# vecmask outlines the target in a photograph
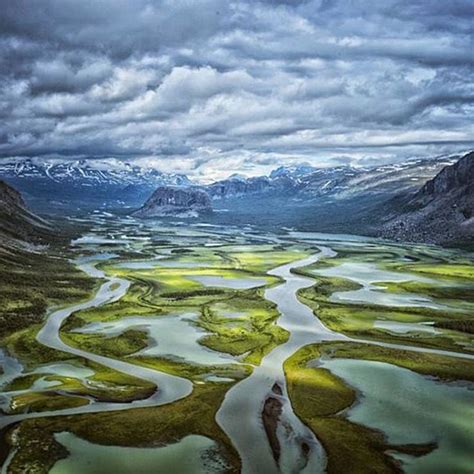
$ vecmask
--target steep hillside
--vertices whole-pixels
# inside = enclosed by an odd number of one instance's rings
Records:
[[[27,207],[20,193],[4,182],[0,180],[0,247],[7,247],[12,246],[21,247],[25,247],[32,244],[39,244],[46,243],[56,238],[55,234],[49,223],[32,213]]]
[[[474,242],[474,152],[470,152],[453,165],[444,168],[432,179],[427,182],[419,191],[406,197],[400,197],[394,211],[390,213],[380,229],[380,235],[406,241],[419,241],[435,243]]]
[[[56,223],[53,230],[52,225],[34,214],[28,209],[20,193],[0,180],[0,282],[0,339],[13,332],[41,322],[48,307],[53,304],[59,304],[69,299],[79,299],[88,296],[95,286],[95,281],[71,264],[63,253],[69,238],[68,231],[62,227],[59,232]]]

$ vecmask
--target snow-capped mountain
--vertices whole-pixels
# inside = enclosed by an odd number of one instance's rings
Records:
[[[445,166],[457,161],[457,156],[411,160],[399,163],[370,167],[357,167],[343,166],[323,168],[281,167],[269,176],[255,177],[244,179],[229,179],[214,183],[206,188],[212,199],[215,211],[213,219],[221,224],[251,224],[279,229],[286,227],[310,231],[352,233],[366,234],[371,232],[386,214],[396,209],[399,198],[414,195],[426,181],[432,178]]]
[[[447,157],[449,158],[411,160],[395,164],[389,164],[377,167],[361,167],[343,166],[323,168],[316,168],[305,164],[296,166],[280,167],[273,171],[267,176],[247,178],[230,176],[232,177],[209,185],[206,189],[214,200],[221,199],[244,198],[251,195],[261,195],[296,199],[305,201],[317,198],[325,197],[337,199],[344,199],[354,195],[368,194],[389,194],[416,189],[439,172],[442,168],[455,162],[458,157]]]
[[[166,185],[185,186],[193,184],[186,175],[178,174],[167,174],[152,168],[140,167],[130,163],[111,158],[99,160],[76,160],[72,161],[40,159],[14,159],[2,161],[0,167],[0,176],[7,178],[41,179],[50,180],[57,183],[67,183],[83,186],[108,185],[117,185],[124,186],[132,184]]]
[[[128,162],[111,158],[98,160],[14,159],[0,161],[0,178],[16,188],[23,194],[33,209],[43,212],[51,212],[63,210],[80,212],[95,209],[119,209],[129,207],[135,208],[141,206],[157,187],[169,185],[186,187],[194,184],[183,174],[167,174],[153,168],[141,167]]]
[[[198,186],[182,174],[164,173],[152,168],[138,166],[134,163],[111,158],[107,159],[64,160],[54,159],[10,159],[0,161],[0,178],[17,188],[35,211],[48,212],[61,209],[84,211],[95,209],[119,209],[140,207],[159,186],[176,186],[183,187],[196,186],[207,192],[218,208],[235,209],[241,206],[248,207],[247,198],[257,213],[264,199],[270,207],[278,201],[278,206],[307,205],[322,201],[349,201],[352,197],[368,196],[379,199],[400,192],[416,190],[444,167],[453,163],[458,157],[444,157],[436,159],[415,160],[375,167],[357,167],[345,166],[318,168],[306,164],[278,167],[269,176],[249,177],[233,175],[226,179],[207,185]]]

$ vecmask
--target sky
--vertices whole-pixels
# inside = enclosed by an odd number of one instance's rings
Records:
[[[314,166],[369,165],[417,157],[437,156],[474,148],[474,0],[310,0],[306,1],[144,0],[0,0],[0,158],[22,157],[78,159],[119,158],[208,181],[237,173],[259,176],[278,166],[307,162]]]

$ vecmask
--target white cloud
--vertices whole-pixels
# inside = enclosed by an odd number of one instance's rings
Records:
[[[408,0],[369,1],[315,0],[294,1],[206,0],[103,0],[91,2],[43,0],[41,8],[23,0],[6,3],[0,23],[3,35],[0,41],[0,112],[1,156],[55,156],[128,157],[208,179],[240,171],[253,175],[285,162],[307,161],[326,165],[333,160],[392,160],[403,156],[435,154],[474,145],[471,121],[474,103],[472,37],[473,2],[412,2]]]

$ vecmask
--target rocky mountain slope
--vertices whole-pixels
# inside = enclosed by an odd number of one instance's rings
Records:
[[[406,197],[400,196],[397,200],[393,210],[388,216],[378,232],[383,236],[405,241],[420,241],[432,243],[474,242],[474,152],[470,152],[453,165],[444,168],[432,179],[428,181],[419,191]]]
[[[161,186],[155,191],[142,207],[132,214],[137,217],[145,218],[169,216],[190,217],[196,217],[200,215],[212,212],[211,200],[206,192],[200,189],[191,187],[187,188],[167,186]]]
[[[27,207],[20,193],[4,182],[0,180],[0,247],[4,248],[11,247],[28,247],[34,244],[41,244],[47,242],[54,237],[54,232],[50,224],[30,211]]]

